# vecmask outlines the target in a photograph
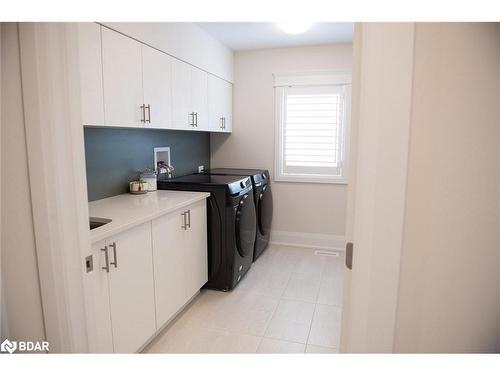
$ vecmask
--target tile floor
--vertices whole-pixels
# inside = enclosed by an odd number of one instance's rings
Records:
[[[314,249],[304,249],[272,245],[266,251],[254,264],[245,277],[233,291],[227,293],[203,289],[200,294],[155,340],[145,351],[151,353],[338,353],[340,325],[343,261],[342,255],[338,257],[314,255]]]

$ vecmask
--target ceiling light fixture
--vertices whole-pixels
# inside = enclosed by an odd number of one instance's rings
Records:
[[[290,22],[280,22],[276,24],[277,27],[283,31],[290,34],[298,34],[303,33],[309,29],[313,26],[313,22],[288,21]]]

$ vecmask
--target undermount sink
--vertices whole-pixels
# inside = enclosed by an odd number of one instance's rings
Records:
[[[89,224],[90,230],[101,227],[102,226],[112,221],[111,219],[102,218],[94,217],[90,217],[89,220]]]

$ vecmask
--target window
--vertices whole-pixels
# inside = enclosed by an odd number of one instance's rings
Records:
[[[342,75],[324,74],[326,75],[313,75],[275,76],[276,123],[276,181],[340,183],[346,183],[348,141],[350,110],[350,93],[351,89],[350,76]]]

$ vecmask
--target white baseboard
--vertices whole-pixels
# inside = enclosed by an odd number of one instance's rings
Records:
[[[271,231],[271,236],[270,241],[272,244],[296,247],[303,247],[327,250],[345,251],[345,237],[336,235],[299,232],[277,231]]]

